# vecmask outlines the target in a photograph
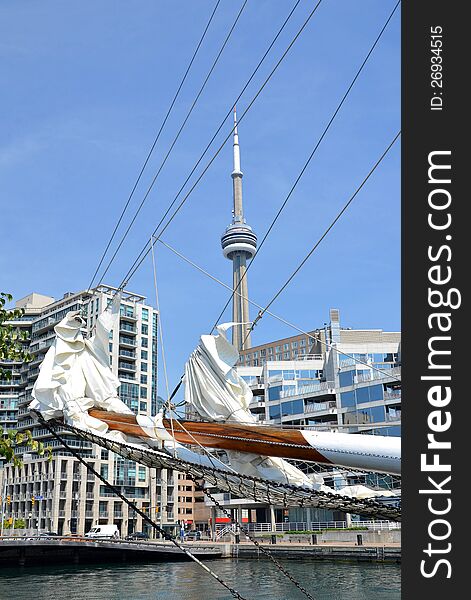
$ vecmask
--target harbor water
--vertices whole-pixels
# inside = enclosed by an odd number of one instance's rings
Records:
[[[0,600],[224,600],[232,598],[231,594],[196,564],[187,562],[88,566],[22,567],[0,568]],[[400,600],[401,566],[394,564],[313,561],[292,561],[282,561],[283,565],[316,600]],[[268,560],[223,559],[208,561],[208,565],[226,582],[248,600],[298,600],[306,597]]]

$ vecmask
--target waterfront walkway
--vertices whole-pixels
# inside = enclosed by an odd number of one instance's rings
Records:
[[[0,540],[0,564],[16,564],[22,566],[37,564],[67,563],[72,564],[118,562],[143,562],[188,560],[188,557],[170,542],[160,541],[135,542],[120,540],[93,540],[77,537],[64,537],[62,538],[4,538]],[[401,548],[398,542],[383,543],[379,542],[367,542],[363,545],[350,541],[323,542],[315,544],[303,542],[284,542],[258,539],[259,543],[268,548],[275,557],[290,559],[337,559],[363,561],[401,562]],[[185,543],[184,546],[200,559],[233,558],[264,558],[264,554],[250,541],[243,540],[239,543],[227,542],[200,541]]]

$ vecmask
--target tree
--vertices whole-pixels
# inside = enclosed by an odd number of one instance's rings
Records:
[[[27,332],[22,332],[10,322],[21,318],[24,314],[24,309],[5,309],[5,303],[12,301],[13,297],[9,293],[0,292],[0,362],[7,363],[11,361],[20,362],[27,362],[31,360],[31,356],[22,343],[27,340]],[[46,449],[43,443],[34,440],[30,431],[18,432],[11,430],[5,432],[0,425],[0,457],[4,457],[7,462],[12,462],[17,466],[21,465],[21,461],[15,456],[14,451],[15,447],[23,445],[29,447],[32,451],[37,453],[41,456],[48,452],[51,457],[50,448]],[[0,379],[11,380],[11,369],[0,366]]]
[[[18,328],[8,322],[22,318],[25,312],[23,308],[17,309],[5,309],[6,301],[10,302],[13,298],[10,294],[2,292],[0,294],[0,361],[15,361],[28,362],[31,358],[30,354],[24,347],[22,343],[27,340],[27,332],[21,332]],[[0,367],[0,376],[9,379],[11,376],[11,371],[7,369]]]

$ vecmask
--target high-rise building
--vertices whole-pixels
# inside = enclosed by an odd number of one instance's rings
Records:
[[[252,388],[253,398],[249,407],[260,422],[320,431],[398,436],[401,432],[401,381],[400,332],[387,332],[380,329],[358,330],[340,327],[340,315],[338,309],[331,309],[329,323],[320,328],[290,337],[272,341],[241,351],[237,372]],[[214,497],[238,519],[242,519],[248,528],[253,530],[316,529],[319,523],[347,519],[343,513],[321,509],[291,508],[287,509],[257,503],[215,490]],[[227,523],[227,516],[215,509],[211,502],[206,502],[217,528],[222,529]],[[377,484],[370,477],[368,484]]]
[[[6,408],[1,411],[9,427],[23,431],[30,428],[35,439],[52,448],[52,461],[40,457],[24,448],[18,448],[17,452],[23,463],[22,468],[4,464],[3,473],[5,489],[10,498],[6,517],[25,520],[28,529],[50,530],[60,533],[85,533],[95,524],[116,524],[122,535],[147,528],[144,522],[68,452],[46,429],[35,423],[29,414],[28,406],[32,398],[31,394],[42,360],[55,338],[54,326],[70,311],[80,311],[86,322],[83,332],[86,337],[92,335],[98,316],[108,305],[117,289],[103,285],[97,288],[76,293],[67,293],[59,300],[34,294],[17,302],[17,307],[25,307],[25,315],[16,325],[28,331],[31,362],[22,364],[11,364],[12,379],[0,387],[0,399]],[[121,299],[119,327],[110,333],[109,345],[111,368],[121,381],[119,396],[136,414],[155,415],[158,409],[157,368],[158,349],[157,344],[158,311],[144,302],[146,297],[124,290]],[[123,458],[87,441],[83,441],[65,429],[57,432],[107,479],[166,529],[176,531],[179,515],[176,473],[163,469],[150,469]],[[185,509],[185,515],[191,520],[191,512]]]
[[[233,182],[233,213],[232,222],[226,229],[221,238],[221,243],[224,256],[233,262],[233,289],[236,290],[233,296],[233,306],[232,321],[238,324],[232,328],[232,343],[239,350],[251,348],[250,323],[248,292],[248,284],[246,275],[247,261],[253,257],[256,251],[257,238],[251,227],[247,225],[244,215],[242,197],[242,182],[243,174],[241,170],[240,151],[238,138],[236,110],[234,106],[233,162],[232,178]]]
[[[254,347],[241,353],[238,369],[239,374],[251,385],[254,396],[251,409],[261,421],[301,427],[311,426],[320,429],[353,433],[375,433],[383,435],[400,435],[401,395],[400,332],[386,332],[380,329],[358,330],[340,327],[340,318],[338,309],[330,309],[330,324],[316,330]]]

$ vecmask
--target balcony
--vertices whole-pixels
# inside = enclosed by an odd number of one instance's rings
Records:
[[[136,347],[137,344],[135,339],[126,337],[120,336],[119,341],[119,345],[122,346],[132,348]]]
[[[137,321],[137,317],[134,315],[134,311],[128,309],[128,311],[127,312],[123,311],[120,312],[120,320],[123,320],[136,323],[135,322]]]
[[[99,511],[98,517],[101,519],[103,519],[108,518],[109,514],[109,512],[107,511]]]
[[[120,322],[119,331],[124,333],[133,335],[137,335],[137,328],[134,326],[124,322]]]
[[[125,358],[129,360],[129,359],[136,360],[136,356],[135,351],[126,350],[121,348],[119,350],[118,356],[121,358]]]
[[[312,403],[306,405],[304,410],[305,414],[309,414],[315,412],[327,411],[331,413],[335,412],[337,406],[335,401],[330,401],[326,402]]]
[[[114,511],[113,516],[115,519],[119,519],[123,518],[123,511]]]
[[[125,370],[130,371],[134,374],[136,369],[134,364],[124,362],[120,361],[119,363],[118,361],[118,369],[121,370]]]

